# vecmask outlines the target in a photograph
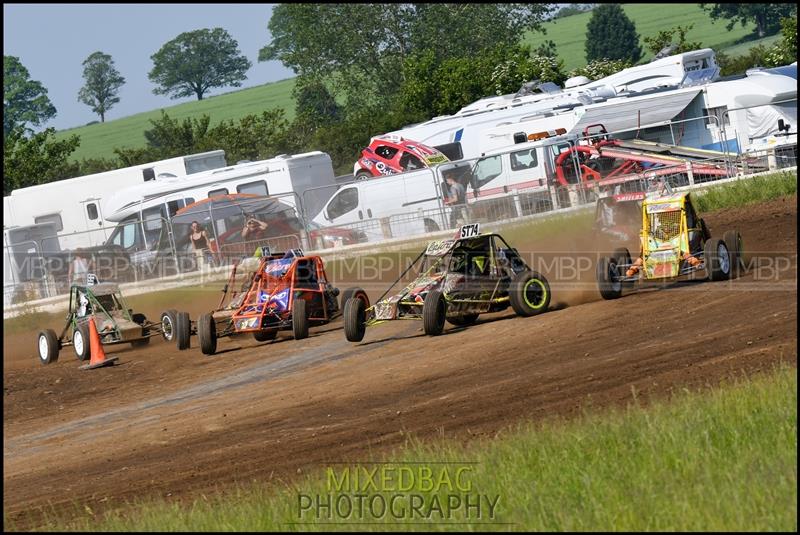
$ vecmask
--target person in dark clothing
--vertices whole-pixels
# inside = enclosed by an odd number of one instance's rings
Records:
[[[191,223],[190,234],[190,239],[193,246],[193,250],[198,259],[204,259],[207,263],[211,264],[213,260],[210,249],[210,239],[207,232],[196,220]]]
[[[445,179],[448,185],[448,194],[445,200],[445,204],[451,206],[450,223],[451,228],[455,228],[458,224],[459,220],[463,220],[463,207],[466,202],[466,188],[457,179],[452,171],[446,172]]]

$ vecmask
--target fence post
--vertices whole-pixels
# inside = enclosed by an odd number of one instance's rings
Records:
[[[691,161],[687,161],[685,165],[686,167],[688,178],[689,185],[695,185],[693,171],[693,166]]]
[[[513,194],[513,198],[515,211],[515,217],[520,217],[524,214],[523,213],[520,200],[518,191],[514,190]]]
[[[767,156],[768,168],[770,171],[777,170],[778,168],[777,160],[776,156],[775,149],[767,149]]]

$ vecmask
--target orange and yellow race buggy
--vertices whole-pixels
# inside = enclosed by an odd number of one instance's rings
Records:
[[[280,330],[292,330],[295,339],[307,338],[310,325],[324,325],[342,314],[337,298],[340,292],[329,283],[324,269],[323,260],[318,256],[306,256],[298,249],[279,254],[271,254],[267,248],[262,248],[263,252],[257,268],[252,275],[248,289],[226,309],[201,315],[196,324],[196,331],[202,352],[208,355],[216,353],[217,338],[243,333],[252,333],[257,341],[272,341]],[[362,299],[368,307],[369,302],[366,292],[360,288],[349,288],[342,294],[342,303],[352,297]]]
[[[600,294],[605,299],[614,299],[621,296],[624,285],[633,285],[637,280],[662,280],[692,274],[697,271],[704,270],[709,280],[726,280],[733,277],[744,264],[742,256],[742,238],[736,230],[725,231],[722,239],[713,239],[703,220],[697,216],[693,206],[690,193],[674,193],[670,190],[665,193],[648,194],[642,203],[640,240],[642,253],[633,263],[627,248],[618,248],[609,256],[600,258],[597,265],[597,278]]]

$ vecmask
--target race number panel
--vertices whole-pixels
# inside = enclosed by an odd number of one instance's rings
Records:
[[[462,226],[460,230],[460,239],[468,238],[478,236],[480,233],[479,223],[474,224],[470,224]]]

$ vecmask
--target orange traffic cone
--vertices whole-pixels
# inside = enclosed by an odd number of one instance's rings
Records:
[[[90,363],[87,365],[81,366],[80,369],[93,369],[113,364],[119,357],[106,358],[102,345],[99,334],[96,328],[94,318],[90,318],[89,322],[90,338]]]

